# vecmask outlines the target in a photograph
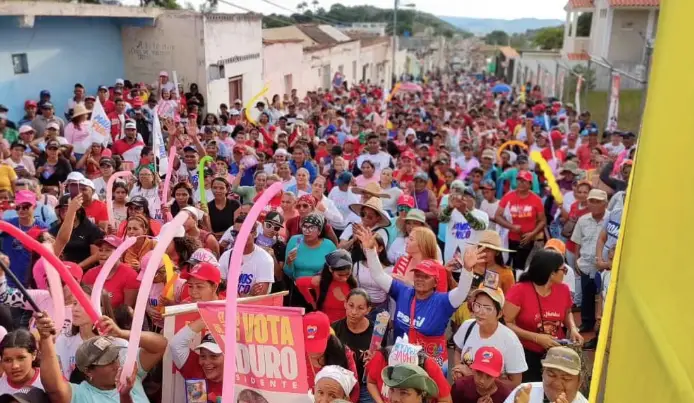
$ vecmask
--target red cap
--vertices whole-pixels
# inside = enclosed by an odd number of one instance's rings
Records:
[[[503,357],[500,351],[493,347],[482,347],[477,350],[475,355],[473,364],[469,365],[471,369],[482,372],[495,378],[499,377],[503,368]]]
[[[27,235],[28,235],[33,239],[38,241],[38,237],[43,233],[47,231],[46,230],[35,226],[36,227],[33,227],[27,231]]]
[[[402,158],[408,158],[412,160],[416,159],[414,154],[411,150],[407,150],[400,154],[401,159]]]
[[[524,170],[520,170],[517,175],[517,179],[526,180],[524,181],[532,182],[533,178],[532,173],[528,171]]]
[[[96,242],[97,246],[103,243],[106,243],[115,248],[117,248],[122,244],[123,240],[120,238],[114,235],[107,235],[102,239]]]
[[[552,141],[563,140],[564,138],[563,134],[561,132],[557,130],[553,130],[550,134],[550,137]]]
[[[31,106],[33,107],[37,107],[37,102],[33,100],[26,100],[25,103],[24,107],[26,108]]]
[[[328,339],[330,336],[330,319],[324,312],[316,311],[305,315],[303,319],[305,349],[307,353],[311,354],[324,353],[326,348]]]
[[[416,207],[415,206],[415,200],[413,196],[403,194],[398,198],[397,202],[397,206],[406,206],[412,208]]]
[[[187,280],[191,278],[196,278],[205,281],[209,281],[213,283],[218,285],[221,281],[221,274],[219,268],[211,263],[203,262],[196,265],[188,272],[183,272],[180,277]]]
[[[82,268],[77,264],[76,263],[67,261],[62,261],[63,264],[74,278],[78,281],[76,282],[81,282],[84,273]]]
[[[432,259],[425,259],[418,264],[413,270],[421,271],[423,273],[431,276],[438,277],[439,273],[442,269],[446,270],[441,264],[436,261]]]
[[[134,108],[140,108],[143,106],[143,102],[141,98],[140,97],[136,97],[132,100],[131,105]]]

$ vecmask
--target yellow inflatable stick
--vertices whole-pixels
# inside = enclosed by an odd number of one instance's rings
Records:
[[[528,147],[524,142],[515,140],[509,140],[501,145],[497,151],[497,159],[500,163],[501,159],[501,155],[504,150],[509,147],[514,146],[518,146],[526,150],[527,152],[528,148]]]
[[[248,122],[255,126],[257,123],[250,114],[249,111],[254,105],[258,99],[265,95],[269,90],[269,85],[266,84],[264,88],[257,94],[252,98],[249,101],[245,106],[245,116]]]
[[[401,86],[401,84],[399,81],[392,89],[388,95],[386,99],[386,102],[390,102],[393,97],[399,90]]]
[[[530,159],[540,166],[546,179],[556,203],[560,206],[563,202],[563,196],[557,183],[551,168],[546,160],[542,157],[541,153],[537,151],[533,151],[530,155]]]
[[[174,299],[174,285],[178,278],[178,273],[174,272],[173,264],[171,260],[167,254],[164,254],[162,260],[163,260],[166,273],[166,280],[167,282],[161,294],[166,298],[173,301]]]

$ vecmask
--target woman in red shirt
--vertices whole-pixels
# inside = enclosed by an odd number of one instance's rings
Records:
[[[566,238],[566,248],[567,252],[566,256],[568,265],[572,267],[576,267],[576,244],[570,240],[573,229],[576,223],[580,217],[588,213],[588,206],[586,201],[588,194],[592,188],[590,182],[584,181],[580,181],[576,186],[574,192],[575,201],[571,205],[568,212],[562,208],[561,213],[561,220],[563,223],[562,232],[562,236]]]
[[[350,293],[352,289],[357,288],[357,282],[352,273],[352,259],[350,253],[343,249],[338,249],[326,255],[326,263],[319,276],[305,277],[297,278],[296,283],[297,287],[308,303],[309,303],[317,310],[326,313],[329,318],[331,323],[338,321],[346,317],[345,305],[347,297]],[[313,297],[316,295],[317,299]]]
[[[134,308],[140,283],[137,279],[137,272],[130,266],[122,262],[120,257],[109,274],[104,284],[104,288],[108,293],[111,299],[112,306],[117,307],[124,304]],[[91,286],[95,283],[97,277],[107,259],[123,241],[115,235],[108,235],[101,240],[96,244],[99,248],[99,265],[86,272],[83,277],[82,283]]]
[[[580,345],[584,341],[575,324],[571,310],[572,306],[571,294],[567,285],[563,283],[564,276],[567,270],[562,255],[551,250],[540,250],[534,256],[526,272],[521,275],[519,282],[512,287],[507,295],[503,311],[506,325],[519,337],[523,346],[528,369],[523,375],[523,382],[537,382],[542,380],[542,369],[541,360],[549,348],[561,345],[560,341],[570,337],[571,342]]]

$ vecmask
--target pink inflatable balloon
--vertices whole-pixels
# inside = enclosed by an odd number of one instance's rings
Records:
[[[172,145],[169,152],[168,159],[167,170],[162,190],[162,194],[161,199],[164,205],[168,202],[169,194],[169,190],[172,174],[173,167],[177,149],[176,150],[176,146]],[[165,217],[165,221],[167,222],[171,220],[171,214],[167,213]]]
[[[2,341],[7,334],[8,333],[6,329],[2,326],[0,326],[0,342]]]
[[[100,304],[101,302],[101,294],[103,290],[106,279],[107,280],[108,276],[118,260],[126,250],[132,246],[136,241],[138,237],[127,237],[121,245],[118,246],[115,251],[111,254],[102,267],[95,281],[92,289],[91,302],[98,315],[102,317],[102,312]]]
[[[129,346],[121,375],[121,382],[125,384],[128,376],[133,370],[136,363],[138,348],[141,336],[142,328],[147,304],[154,277],[165,252],[175,235],[176,229],[184,224],[190,216],[187,212],[181,210],[174,219],[159,235],[157,244],[153,250],[145,268],[143,268],[144,272],[137,298],[133,318],[129,341]]]
[[[109,179],[106,186],[106,196],[107,212],[110,224],[115,226],[115,221],[113,217],[113,184],[117,179],[131,176],[133,172],[127,171],[120,171],[114,173]]]
[[[65,318],[65,303],[62,283],[59,274],[53,266],[44,259],[41,258],[47,279],[53,304],[53,320],[56,325],[58,331],[61,331]],[[43,243],[43,245],[49,253],[53,253],[53,246],[48,243]]]
[[[45,248],[38,242],[22,231],[20,229],[5,221],[0,221],[0,231],[5,232],[16,239],[28,249],[34,251],[40,255],[57,270],[61,278],[88,315],[94,324],[97,322],[99,317],[94,309],[93,309],[89,299],[81,288],[79,284],[58,258],[50,251]],[[63,327],[59,323],[57,326]]]
[[[224,363],[223,398],[224,402],[234,402],[234,388],[236,369],[236,332],[237,292],[240,272],[245,245],[252,229],[256,224],[258,218],[273,197],[281,191],[283,187],[282,182],[277,182],[265,190],[255,202],[243,224],[235,241],[235,245],[231,255],[229,267],[226,305],[225,312],[225,341],[226,351]]]

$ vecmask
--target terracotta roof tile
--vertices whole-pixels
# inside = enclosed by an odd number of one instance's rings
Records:
[[[661,2],[660,0],[609,0],[610,6],[615,7],[659,7]]]
[[[569,0],[568,6],[573,9],[578,8],[593,8],[594,6],[594,0]]]
[[[588,53],[584,52],[581,52],[577,53],[568,53],[567,56],[568,60],[575,61],[585,61],[590,60],[590,56]]]
[[[499,51],[508,59],[518,58],[520,57],[517,51],[511,47],[507,46],[501,46],[500,48],[499,46]]]
[[[320,29],[318,25],[305,24],[301,24],[296,26],[300,30],[319,45],[335,44],[339,42],[334,38]]]

